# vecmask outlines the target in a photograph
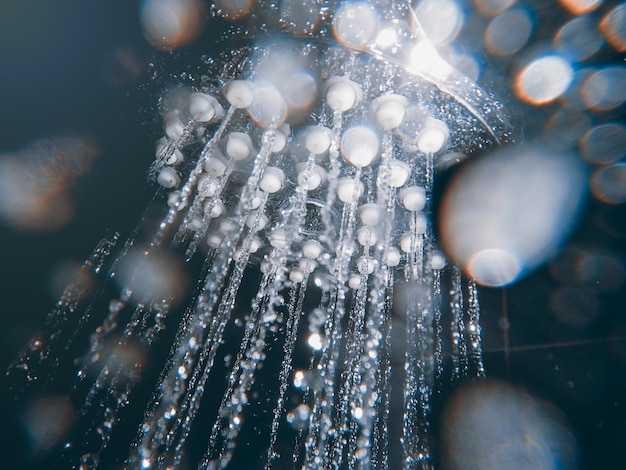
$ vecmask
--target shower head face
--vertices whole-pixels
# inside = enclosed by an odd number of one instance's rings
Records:
[[[209,66],[202,66],[202,85],[191,84],[187,90],[179,86],[161,102],[166,132],[174,117],[181,127],[180,135],[161,146],[150,172],[171,186],[175,175],[165,179],[173,170],[166,163],[174,151],[192,152],[202,147],[201,159],[213,160],[212,153],[231,158],[230,179],[224,179],[223,199],[233,200],[255,167],[253,156],[271,140],[267,155],[284,174],[277,191],[285,201],[290,191],[303,185],[313,198],[326,201],[329,210],[340,211],[347,201],[363,197],[362,190],[354,199],[348,186],[337,187],[337,179],[361,173],[375,186],[365,198],[372,201],[387,199],[384,187],[398,188],[413,185],[427,188],[429,202],[434,170],[458,159],[448,156],[471,155],[513,140],[516,133],[498,100],[448,64],[446,73],[435,76],[428,70],[416,70],[414,64],[421,59],[411,43],[430,44],[418,31],[408,32],[390,55],[381,53],[374,39],[359,46],[325,37],[324,30],[313,38],[278,37],[262,33],[262,28],[252,25],[248,44],[234,49],[233,41],[224,41],[223,52],[205,61]],[[200,93],[220,109],[231,109],[225,117],[223,112],[208,125],[195,118],[192,110]],[[236,204],[225,204],[224,218],[235,217]],[[213,184],[196,198],[215,198]],[[194,165],[193,159],[177,167],[182,174]],[[317,171],[304,172],[310,156]],[[400,217],[395,230],[407,225],[408,219]],[[183,223],[182,231],[196,231],[196,226]],[[436,52],[430,57],[446,64]],[[192,172],[191,188],[198,176]],[[268,204],[275,208],[277,203],[270,198]],[[193,250],[204,243],[196,242]]]

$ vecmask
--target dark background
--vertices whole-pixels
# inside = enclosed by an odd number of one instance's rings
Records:
[[[71,132],[93,137],[99,151],[91,172],[78,180],[72,191],[76,211],[70,223],[55,232],[15,230],[3,223],[0,258],[2,262],[2,314],[5,325],[1,353],[4,364],[42,321],[56,296],[49,290],[51,271],[65,260],[82,263],[101,238],[114,231],[127,231],[138,219],[154,191],[147,182],[146,171],[153,157],[152,137],[142,123],[145,113],[140,110],[150,107],[136,92],[141,77],[126,70],[113,58],[118,51],[129,51],[136,56],[137,65],[144,70],[153,53],[143,38],[139,24],[138,2],[118,0],[107,2],[85,2],[69,0],[50,2],[34,0],[2,7],[0,34],[0,101],[2,105],[0,148],[5,155],[17,151],[40,139]]]
[[[153,142],[160,132],[155,104],[159,86],[150,81],[151,61],[177,61],[166,54],[155,53],[144,40],[139,23],[139,1],[111,0],[104,2],[31,0],[0,6],[0,153],[10,154],[43,137],[70,130],[86,133],[94,138],[100,153],[91,172],[80,179],[72,190],[76,210],[70,223],[55,232],[27,232],[0,225],[0,364],[4,369],[28,338],[41,326],[56,297],[49,285],[53,271],[66,262],[82,263],[101,238],[119,230],[123,237],[131,231],[156,189],[146,180],[146,170],[153,159]],[[506,290],[482,289],[485,359],[488,375],[518,384],[557,406],[565,414],[581,446],[584,468],[619,468],[626,439],[626,300],[623,286],[618,291],[600,295],[600,312],[597,318],[583,329],[563,324],[550,313],[549,298],[560,284],[545,267]],[[568,246],[609,247],[625,261],[626,212],[623,206],[607,206],[590,200]],[[22,468],[21,456],[24,446],[14,403],[4,384],[1,403],[6,420],[0,430],[0,462],[6,458],[6,468]],[[537,121],[545,120],[546,111],[521,108],[530,129],[538,127]],[[213,37],[209,31],[186,53],[197,57]],[[134,58],[130,70],[117,58],[120,51]],[[554,6],[546,2],[537,10],[547,16]],[[623,58],[605,54],[600,60],[617,62]]]

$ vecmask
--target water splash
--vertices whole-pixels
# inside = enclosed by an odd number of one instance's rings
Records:
[[[436,162],[451,153],[468,154],[512,139],[512,131],[498,102],[445,62],[428,41],[411,9],[403,3],[380,2],[380,11],[364,3],[345,3],[336,11],[327,5],[317,11],[321,29],[302,38],[252,40],[212,60],[210,85],[180,89],[163,103],[164,133],[148,175],[162,187],[151,204],[151,212],[162,206],[162,219],[155,227],[146,216],[118,253],[110,254],[117,237],[100,245],[83,269],[99,275],[100,289],[80,312],[76,304],[85,290],[72,287],[49,318],[50,340],[38,338],[25,349],[8,372],[26,389],[46,381],[48,363],[61,361],[65,351],[56,338],[84,333],[98,314],[103,321],[92,330],[86,352],[79,360],[72,392],[79,404],[80,420],[62,458],[85,468],[97,468],[137,391],[151,376],[156,384],[125,462],[128,468],[175,468],[194,462],[209,470],[245,461],[249,438],[266,442],[253,461],[262,468],[396,468],[399,460],[390,450],[401,444],[403,468],[433,468],[430,425],[431,398],[443,377],[443,325],[451,324],[453,380],[483,376],[477,286],[462,279],[459,268],[447,266],[437,246],[431,221]],[[410,23],[391,48],[376,32]],[[260,39],[269,22],[253,15],[246,36]],[[170,347],[160,374],[150,374],[151,359]],[[188,452],[191,438],[204,441],[200,458]],[[277,16],[288,32],[294,29],[288,8]],[[64,318],[83,315],[70,334]],[[210,424],[204,436],[198,418],[204,410]],[[191,289],[177,282],[188,275],[197,282]],[[394,422],[402,423],[395,439]]]

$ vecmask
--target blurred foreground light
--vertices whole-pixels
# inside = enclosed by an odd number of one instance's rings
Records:
[[[410,312],[417,305],[430,306],[433,302],[427,289],[423,286],[417,283],[408,281],[410,282],[402,282],[395,284],[393,296],[393,309],[394,317],[403,321],[405,321],[408,312]],[[436,259],[434,263],[439,263],[441,260]]]
[[[529,13],[524,9],[518,8],[516,9],[508,10],[495,17],[490,23],[485,32],[484,42],[490,53],[499,56],[506,56],[514,54],[520,50],[527,42],[532,32],[533,26],[533,22]]]
[[[101,350],[89,355],[89,362],[86,367],[82,372],[87,374],[91,378],[96,379],[100,373],[100,365],[105,362],[108,367],[117,371],[116,376],[116,380],[118,384],[123,384],[136,379],[142,367],[146,365],[148,357],[147,352],[142,348],[140,343],[131,339],[125,341],[121,344],[114,340],[104,340]],[[117,308],[117,302],[113,302],[110,308],[114,309]]]
[[[588,58],[597,52],[602,46],[604,41],[597,29],[595,21],[590,15],[584,15],[572,19],[563,25],[558,31],[555,36],[554,41],[555,48],[571,60],[576,61],[582,61]]]
[[[379,28],[380,20],[376,11],[367,2],[346,2],[336,11],[333,23],[335,35],[336,39],[345,46],[357,49],[363,49],[369,45],[375,38]]]
[[[565,154],[553,153],[539,146],[519,146],[497,150],[484,158],[472,162],[453,179],[444,196],[440,211],[440,228],[443,246],[455,262],[465,267],[468,274],[481,284],[494,287],[507,285],[515,281],[528,270],[532,270],[548,260],[569,232],[579,211],[586,185],[584,168],[578,159]]]
[[[272,41],[266,46],[270,53],[261,53],[255,57],[255,71],[257,76],[255,80],[250,83],[252,87],[252,102],[248,107],[248,111],[255,122],[262,127],[278,126],[286,120],[292,122],[305,115],[317,97],[318,91],[317,83],[312,74],[313,64],[307,59],[294,50],[291,43],[283,41]]]
[[[200,32],[206,17],[204,3],[199,0],[143,0],[141,7],[141,22],[145,38],[153,46],[159,49],[170,51],[187,44],[194,40]]]
[[[64,438],[71,429],[75,419],[75,411],[68,397],[61,395],[48,394],[36,397],[27,407],[22,414],[22,423],[29,436],[31,449],[35,454],[44,452],[50,449],[62,439]]]
[[[65,261],[56,267],[50,274],[48,282],[48,291],[56,298],[60,298],[67,289],[74,289],[83,293],[80,297],[82,299],[88,298],[94,292],[95,284],[95,279],[93,273],[87,269],[83,269],[81,264],[71,261]]]
[[[561,108],[550,118],[544,127],[543,134],[544,140],[549,143],[550,147],[555,149],[568,150],[576,148],[582,135],[584,135],[592,126],[591,118],[586,113],[565,108]]]
[[[550,102],[557,98],[567,90],[573,79],[574,72],[570,64],[564,59],[555,55],[548,55],[536,59],[531,62],[519,73],[515,79],[515,91],[517,95],[521,100],[534,105],[542,105]]]
[[[569,12],[575,15],[579,15],[590,12],[598,8],[602,4],[602,0],[559,0],[562,6],[566,8]]]
[[[449,56],[448,55],[448,59],[453,66],[460,72],[468,78],[473,82],[477,82],[480,76],[481,72],[481,66],[478,61],[476,57],[466,54],[455,55],[457,54]]]
[[[626,67],[619,66],[607,67],[589,75],[582,85],[581,92],[584,101],[587,108],[597,111],[607,111],[618,107],[622,105],[626,99]]]
[[[588,106],[583,91],[588,78],[598,71],[597,69],[589,68],[584,68],[576,71],[568,90],[559,97],[559,102],[567,111],[571,110],[582,111],[588,110]]]
[[[591,179],[591,190],[594,197],[602,202],[609,204],[620,204],[626,202],[626,164],[622,163],[618,163],[601,168],[594,173]]]
[[[580,152],[582,157],[591,164],[608,164],[618,161],[626,155],[626,127],[620,123],[614,122],[612,123],[607,123],[596,126],[584,133],[580,141]]]
[[[131,84],[140,76],[148,62],[136,48],[125,46],[119,46],[110,49],[104,52],[102,60],[102,78],[108,84],[117,88],[126,86]]]
[[[314,350],[316,351],[320,351],[323,347],[323,340],[321,336],[317,333],[314,333],[309,336],[307,340],[307,344]]]
[[[457,2],[449,0],[422,0],[417,6],[415,12],[418,20],[430,42],[436,45],[444,45],[450,43],[458,34],[462,27],[464,22],[463,13]]]
[[[379,31],[376,37],[376,43],[375,43],[378,48],[385,49],[391,48],[398,45],[400,41],[400,37],[398,33],[394,27],[386,27]]]
[[[605,248],[592,248],[586,247],[569,247],[565,249],[551,262],[549,267],[551,276],[561,284],[573,286],[593,292],[606,293],[614,292],[620,289],[626,279],[626,267],[624,261],[620,255]]]
[[[134,248],[119,264],[115,274],[120,285],[124,286],[134,294],[133,298],[142,303],[157,303],[164,302],[170,305],[174,304],[186,292],[188,285],[188,278],[180,259],[166,252],[145,252],[138,248]]]
[[[311,413],[311,409],[305,404],[301,404],[292,411],[287,414],[286,417],[287,422],[295,429],[299,431],[307,429],[308,424]]]
[[[461,388],[447,406],[442,419],[442,451],[443,467],[448,469],[515,470],[539,469],[544,470],[568,470],[578,468],[579,450],[574,436],[565,423],[559,411],[549,403],[536,399],[525,391],[504,383],[491,381]]]
[[[43,138],[18,151],[0,155],[0,219],[16,229],[28,231],[49,231],[59,229],[71,220],[73,213],[73,202],[70,196],[70,190],[76,183],[79,178],[90,170],[99,151],[90,137],[72,134],[60,134],[47,138]]]
[[[623,261],[620,256],[615,253],[589,250],[583,253],[576,266],[575,271],[576,279],[579,284],[587,287],[591,290],[601,292],[614,292],[621,288],[626,278],[626,269]]]
[[[621,4],[612,9],[601,21],[599,25],[600,30],[609,44],[618,52],[626,52],[626,3],[621,3]]]
[[[415,44],[408,53],[406,67],[408,72],[420,75],[425,75],[431,77],[436,80],[446,80],[453,70],[449,64],[443,60],[433,45],[428,41],[420,41]]]
[[[475,7],[482,15],[490,17],[495,16],[509,8],[514,4],[516,0],[474,0]]]
[[[251,104],[248,108],[251,118],[261,127],[277,127],[281,125],[287,117],[287,105],[282,94],[271,82],[260,80],[253,83],[254,98]]]
[[[575,286],[563,286],[551,293],[549,302],[551,311],[559,322],[568,326],[578,328],[582,328],[586,327],[594,321],[598,316],[600,312],[600,302],[596,294],[589,290]]]

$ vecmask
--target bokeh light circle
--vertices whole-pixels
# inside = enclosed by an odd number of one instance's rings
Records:
[[[367,2],[346,2],[337,10],[334,17],[333,24],[336,39],[346,46],[356,49],[364,49],[374,40],[378,31],[380,20],[376,11]]]
[[[533,22],[527,10],[519,8],[505,11],[494,18],[490,23],[485,32],[484,41],[486,46],[491,54],[498,56],[508,56],[516,53],[526,44],[531,35],[533,27]]]
[[[468,274],[481,284],[489,286],[503,286],[514,282],[526,272],[546,262],[566,237],[576,219],[586,187],[586,176],[582,163],[574,156],[554,152],[538,146],[520,146],[500,149],[480,159],[472,161],[453,178],[443,198],[439,213],[442,245],[454,261],[464,267]]]
[[[522,268],[516,257],[511,253],[504,249],[495,248],[493,249],[484,249],[471,256],[467,264],[467,270],[474,279],[480,280],[481,284],[492,287],[500,287],[511,283],[520,275]]]
[[[491,470],[525,470],[529,469],[572,470],[578,468],[578,443],[561,414],[554,406],[531,395],[523,389],[498,381],[486,381],[460,388],[447,405],[442,418],[442,468],[454,470],[472,469]]]
[[[419,22],[430,42],[436,45],[444,45],[450,43],[458,34],[464,22],[463,13],[457,2],[449,0],[423,0],[416,6],[415,13]]]
[[[563,7],[564,7],[571,13],[575,15],[579,15],[593,11],[601,5],[603,0],[559,0]]]
[[[618,163],[601,168],[594,173],[591,180],[591,190],[596,199],[609,204],[618,204],[626,202],[626,163]]]
[[[606,16],[601,21],[599,25],[600,30],[606,39],[610,46],[614,48],[618,52],[626,52],[626,3],[622,3],[606,14]]]
[[[611,122],[596,126],[584,133],[580,141],[580,152],[582,157],[591,164],[608,164],[616,162],[626,155],[626,127],[622,124],[615,122]]]
[[[608,111],[622,105],[626,99],[626,67],[622,66],[615,66],[601,69],[589,75],[581,86],[581,94],[585,103],[587,108],[597,111]]]
[[[594,19],[588,15],[584,15],[572,19],[563,25],[557,32],[554,39],[555,48],[571,60],[576,61],[581,61],[585,60],[597,52],[603,45],[604,41],[598,30]]]
[[[141,20],[144,36],[152,46],[164,50],[172,50],[192,42],[200,33],[204,23],[205,13],[205,6],[200,0],[143,0],[141,7]]]
[[[506,10],[515,4],[516,0],[474,0],[474,4],[477,10],[483,15],[488,17],[492,17],[497,15]]]
[[[567,90],[572,81],[574,74],[573,68],[566,60],[559,56],[555,55],[548,55],[536,59],[530,62],[517,76],[515,80],[515,90],[517,95],[521,100],[534,105],[542,105],[550,102],[557,98]]]

